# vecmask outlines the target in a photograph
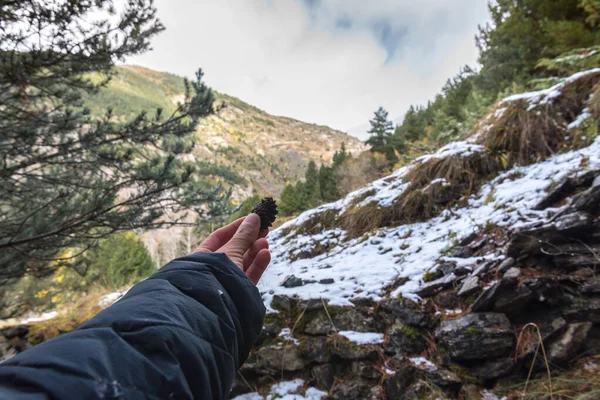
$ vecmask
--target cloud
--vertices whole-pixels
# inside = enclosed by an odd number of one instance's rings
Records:
[[[157,69],[189,76],[200,66],[205,70],[207,82],[217,90],[240,98],[273,114],[287,116],[344,130],[365,124],[379,105],[387,108],[392,116],[401,116],[411,104],[421,104],[432,98],[448,78],[456,74],[461,65],[475,63],[477,53],[473,39],[478,25],[488,19],[485,2],[478,0],[422,0],[418,1],[384,0],[366,2],[362,0],[220,0],[199,2],[194,0],[157,0],[159,15],[168,30],[153,40],[153,51],[127,61]]]

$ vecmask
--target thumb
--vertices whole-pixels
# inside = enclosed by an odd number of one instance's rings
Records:
[[[249,214],[244,220],[229,242],[221,248],[221,252],[227,254],[230,259],[240,267],[243,267],[243,257],[247,250],[251,248],[255,241],[258,239],[261,223],[260,217],[256,214]]]

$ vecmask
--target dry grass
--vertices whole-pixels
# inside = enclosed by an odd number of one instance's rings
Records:
[[[595,87],[594,86],[593,94],[590,101],[589,106],[591,113],[591,114],[596,120],[600,121],[600,83],[597,83]]]
[[[566,126],[577,118],[583,110],[595,87],[600,81],[600,73],[587,75],[568,84],[564,87],[560,95],[547,104],[537,106],[531,109],[528,101],[522,100],[500,105],[506,108],[500,117],[492,118],[492,124],[490,128],[480,139],[480,144],[485,145],[494,155],[504,158],[503,163],[505,168],[518,164],[525,165],[541,161],[555,153],[572,148],[564,140]]]
[[[311,235],[330,229],[337,227],[337,210],[326,210],[322,212],[313,214],[307,221],[300,225],[293,225],[282,230],[282,234],[286,236],[292,232],[296,232],[296,234]]]

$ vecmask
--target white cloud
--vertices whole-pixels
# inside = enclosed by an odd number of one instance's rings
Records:
[[[287,116],[344,130],[365,124],[379,105],[386,107],[392,116],[401,116],[411,104],[425,103],[437,93],[447,78],[457,73],[460,66],[467,63],[474,64],[477,54],[474,41],[477,25],[488,18],[485,2],[478,0],[422,0],[418,1],[388,0],[369,1],[359,0],[313,0],[314,5],[309,7],[306,0],[157,0],[159,15],[168,30],[153,40],[154,50],[128,61],[156,69],[189,76],[200,66],[205,70],[207,82],[217,90],[240,98],[273,114]],[[351,27],[339,28],[340,20],[349,22]]]

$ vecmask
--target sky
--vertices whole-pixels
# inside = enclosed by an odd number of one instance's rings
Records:
[[[488,22],[487,2],[483,0],[192,0],[157,0],[158,15],[167,30],[152,40],[153,50],[126,61],[153,69],[191,77],[198,68],[204,69],[206,82],[216,90],[239,98],[272,114],[295,118],[306,122],[327,125],[365,139],[365,132],[374,111],[380,106],[386,108],[393,119],[399,121],[411,104],[424,104],[438,93],[447,79],[455,75],[464,64],[476,66],[477,52],[474,39],[478,25]]]

